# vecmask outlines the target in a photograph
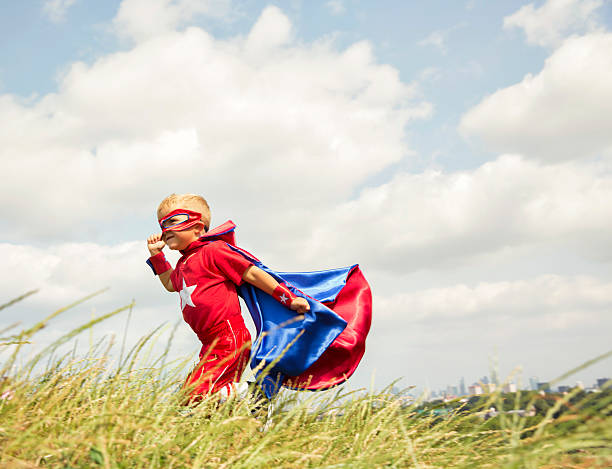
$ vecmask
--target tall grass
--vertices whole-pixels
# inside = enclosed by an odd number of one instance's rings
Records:
[[[253,414],[249,401],[233,399],[222,403],[211,398],[186,411],[180,389],[185,362],[167,362],[168,346],[156,356],[152,344],[159,331],[155,331],[142,338],[130,351],[122,351],[119,363],[111,361],[112,340],[101,341],[82,357],[74,351],[56,356],[60,346],[104,319],[131,308],[127,305],[76,328],[21,366],[16,365],[25,345],[38,330],[65,309],[54,313],[37,325],[0,339],[0,367],[6,377],[0,386],[0,467],[116,468],[243,467],[296,467],[410,467],[419,468],[442,467],[475,468],[610,467],[612,463],[612,403],[608,400],[598,404],[596,413],[585,410],[593,396],[587,395],[571,411],[571,429],[564,429],[569,414],[557,415],[573,396],[559,398],[558,407],[535,420],[506,414],[485,421],[481,414],[492,405],[503,409],[505,396],[498,392],[487,396],[477,407],[469,410],[455,404],[447,415],[440,416],[417,399],[408,404],[389,392],[345,391],[341,388],[325,395],[310,393],[298,400],[295,393],[289,392],[276,399],[271,414]],[[516,407],[521,397],[518,392]]]

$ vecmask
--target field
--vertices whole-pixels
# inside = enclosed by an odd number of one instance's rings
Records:
[[[541,395],[536,393],[490,394],[464,402],[432,403],[403,399],[392,393],[345,392],[341,389],[324,397],[312,392],[296,400],[296,393],[283,394],[273,405],[271,412],[254,412],[248,400],[206,401],[191,409],[181,405],[180,387],[182,364],[165,362],[166,351],[152,357],[150,344],[155,332],[143,337],[135,347],[122,353],[119,364],[109,361],[110,342],[102,341],[81,358],[74,353],[56,356],[59,347],[93,325],[130,307],[119,309],[75,329],[24,364],[17,365],[23,347],[51,319],[77,303],[54,313],[33,327],[14,333],[14,328],[0,331],[0,413],[0,468],[52,467],[57,468],[178,468],[182,467],[283,468],[322,467],[507,468],[612,467],[612,390],[587,394],[577,389],[565,395]],[[507,410],[532,409],[534,415],[525,417]],[[492,406],[500,411],[497,416],[483,418]]]

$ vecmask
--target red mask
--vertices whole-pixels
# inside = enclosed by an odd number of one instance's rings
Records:
[[[180,231],[185,230],[195,225],[196,223],[201,222],[201,213],[196,212],[185,209],[176,209],[167,214],[167,215],[159,220],[159,224],[162,230],[162,233],[168,231]]]

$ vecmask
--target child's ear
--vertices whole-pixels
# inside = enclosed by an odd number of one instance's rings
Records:
[[[203,235],[206,231],[204,223],[196,223],[194,226],[195,230],[195,234],[199,237]]]

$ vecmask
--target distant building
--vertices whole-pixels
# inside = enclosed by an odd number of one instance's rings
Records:
[[[585,388],[584,383],[581,381],[576,381],[575,386],[579,388],[584,390]]]
[[[468,386],[468,391],[470,395],[479,395],[483,394],[483,390],[479,383],[475,383],[472,385]]]
[[[497,372],[497,371],[494,367],[491,371],[491,377],[490,381],[492,384],[499,385],[499,378]]]
[[[464,377],[461,377],[459,388],[460,395],[465,396],[467,393]]]
[[[561,393],[566,393],[570,391],[571,389],[571,387],[570,386],[562,385],[560,386],[558,386],[558,392]]]
[[[529,378],[530,388],[530,390],[538,390],[538,386],[537,385],[539,380],[538,377],[534,376],[533,376]]]
[[[550,392],[550,384],[547,382],[538,382],[537,385],[537,389],[541,391]]]
[[[503,392],[508,393],[518,392],[517,391],[517,387],[516,383],[512,382],[508,382],[510,383],[506,383],[503,388]]]
[[[609,383],[608,382],[610,381],[610,378],[598,378],[597,381],[597,386],[600,390],[601,389],[607,388],[612,386],[612,382]],[[608,383],[607,386],[606,387],[606,383]]]

